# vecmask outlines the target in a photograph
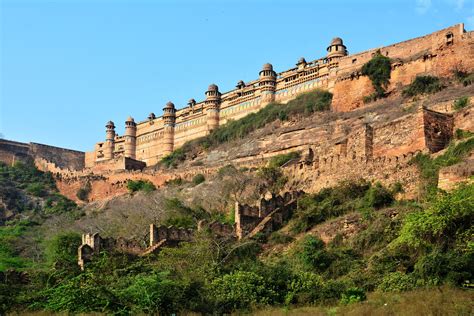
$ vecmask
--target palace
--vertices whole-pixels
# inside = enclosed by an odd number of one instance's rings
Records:
[[[470,32],[467,34],[462,23],[428,35],[385,47],[376,48],[350,56],[341,38],[334,38],[327,48],[326,56],[309,62],[300,57],[294,68],[278,73],[274,69],[272,65],[268,63],[262,66],[258,79],[248,82],[239,81],[233,90],[221,93],[217,85],[211,84],[205,93],[205,100],[198,102],[191,98],[185,108],[177,109],[171,101],[164,106],[162,116],[158,117],[151,112],[147,119],[137,122],[130,116],[125,122],[125,132],[123,136],[116,135],[114,122],[110,121],[106,124],[106,140],[96,144],[94,150],[85,154],[85,167],[100,170],[142,169],[155,164],[163,157],[182,146],[186,142],[207,135],[213,130],[231,120],[236,120],[257,111],[271,102],[285,103],[294,98],[299,94],[317,89],[324,89],[333,93],[332,111],[348,111],[363,106],[362,97],[369,94],[372,88],[368,80],[361,75],[361,67],[378,51],[392,60],[392,81],[402,84],[408,84],[416,75],[431,72],[441,75],[445,75],[464,62],[468,68],[472,68],[473,57],[465,59],[462,47],[468,46],[470,42]],[[408,72],[404,64],[410,67]],[[460,44],[458,49],[452,48]]]

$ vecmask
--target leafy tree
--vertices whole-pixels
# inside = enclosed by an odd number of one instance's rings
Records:
[[[373,96],[371,96],[373,100],[384,97],[385,95],[385,91],[389,84],[390,77],[391,71],[391,63],[389,58],[382,55],[379,50],[372,58],[372,59],[362,66],[362,75],[368,76],[371,81],[374,88],[375,92]]]

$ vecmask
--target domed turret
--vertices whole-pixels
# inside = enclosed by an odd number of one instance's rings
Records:
[[[263,65],[262,69],[259,73],[259,85],[262,96],[262,102],[261,106],[262,106],[271,102],[275,100],[276,83],[277,73],[273,70],[273,66],[269,63]]]
[[[154,120],[156,117],[156,115],[152,112],[151,112],[148,117],[149,120]]]
[[[245,85],[244,81],[241,80],[237,83],[236,88],[241,89],[245,87]]]
[[[136,155],[136,130],[137,130],[135,121],[134,120],[130,115],[125,122],[125,132],[124,137],[125,135],[124,153],[125,157],[129,157],[130,158],[135,159]]]
[[[173,151],[174,147],[174,132],[176,117],[176,110],[174,104],[170,101],[168,101],[163,109],[163,116],[162,116],[164,124],[163,137],[163,154],[165,155],[169,154]]]
[[[113,122],[109,121],[106,125],[106,138],[104,146],[104,152],[103,150],[104,155],[104,159],[112,159],[114,155],[115,133],[115,126]]]
[[[296,64],[296,65],[298,68],[298,70],[300,70],[306,67],[307,63],[304,57],[301,57]]]
[[[208,131],[212,131],[219,126],[219,114],[221,99],[221,94],[218,89],[218,86],[214,84],[210,84],[206,93],[205,105],[207,114],[207,119]]]
[[[342,39],[338,37],[336,37],[332,39],[331,43],[327,48],[327,58],[331,60],[332,59],[343,57],[347,55],[347,51],[346,47],[343,43]]]

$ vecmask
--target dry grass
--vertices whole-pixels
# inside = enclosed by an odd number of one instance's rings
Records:
[[[414,291],[402,293],[372,293],[368,295],[368,300],[364,302],[344,306],[326,307],[307,307],[292,309],[267,309],[255,312],[253,315],[264,316],[303,315],[326,316],[334,315],[361,316],[369,316],[373,315],[381,316],[404,315],[402,316],[423,315],[443,316],[446,315],[474,315],[474,291],[470,290],[465,290],[448,287],[439,287],[441,288],[422,289]]]

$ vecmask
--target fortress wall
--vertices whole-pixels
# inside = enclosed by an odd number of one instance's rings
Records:
[[[395,58],[404,59],[409,58],[417,54],[423,55],[423,53],[436,50],[446,45],[446,34],[451,32],[454,36],[454,43],[458,42],[464,34],[464,24],[461,23],[426,35],[383,47],[371,49],[366,51],[346,56],[339,60],[339,73],[350,72],[360,68],[372,58],[373,54],[380,50],[382,54],[393,59]]]
[[[44,171],[52,171],[56,172],[59,170],[82,170],[84,167],[85,153],[83,152],[72,150],[46,145],[35,143],[23,143],[6,140],[0,140],[0,160],[10,165],[19,160],[24,161],[30,159],[36,162],[42,162],[37,166]]]
[[[424,130],[423,112],[420,109],[418,112],[407,117],[404,117],[376,127],[374,128],[373,151],[374,157],[395,157],[409,152],[413,152],[419,150],[425,150],[426,146]]]
[[[8,165],[13,165],[17,161],[25,161],[32,158],[29,155],[29,144],[22,143],[8,140],[0,139],[0,161],[5,163]]]
[[[176,124],[174,133],[174,148],[176,149],[182,146],[185,142],[207,135],[208,128],[207,123],[207,116],[203,114],[203,115],[189,121],[186,121]]]
[[[379,48],[382,54],[391,58],[393,63],[390,84],[388,91],[400,90],[404,85],[408,85],[418,74],[430,74],[438,76],[452,76],[452,69],[459,68],[470,71],[474,70],[474,59],[465,57],[474,55],[474,47],[471,33],[463,33],[461,24],[418,38],[385,47]],[[336,82],[334,86],[334,94],[332,106],[334,111],[350,111],[364,105],[362,98],[374,92],[371,82],[366,76],[360,76],[360,71],[363,65],[372,58],[378,49],[373,49],[362,53],[347,56],[340,59]],[[448,45],[446,36],[449,32],[453,34],[453,42]]]

